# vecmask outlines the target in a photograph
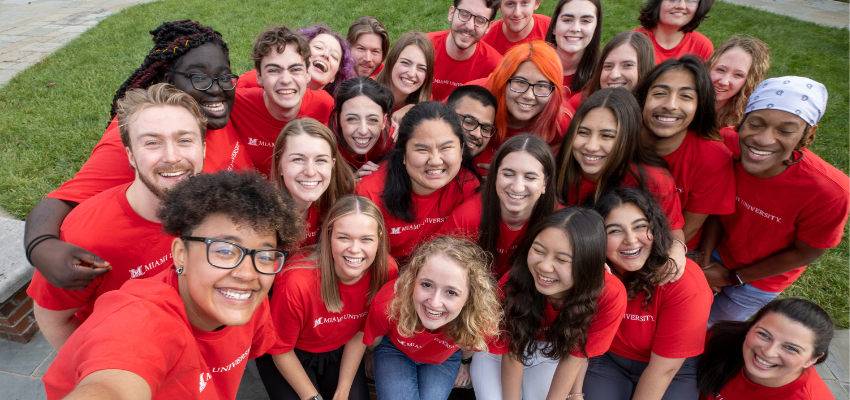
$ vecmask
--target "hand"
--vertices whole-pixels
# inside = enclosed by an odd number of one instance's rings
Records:
[[[339,388],[338,388],[336,392],[335,391],[334,396],[332,400],[348,400],[349,396],[349,392],[347,390],[345,393],[341,392]]]
[[[415,104],[409,104],[393,112],[392,119],[395,124],[400,125],[401,122],[403,118],[406,114],[414,105]],[[396,128],[396,136],[398,131]]]
[[[96,278],[103,275],[111,270],[109,263],[103,260],[97,255],[72,244],[54,239],[49,239],[40,243],[32,250],[31,257],[33,265],[37,267],[40,273],[53,285],[61,289],[80,290],[84,289]]]
[[[485,164],[484,163],[480,163],[475,165],[477,166],[475,167],[489,171],[490,165],[489,163]]]
[[[356,181],[359,182],[362,178],[371,174],[379,169],[379,165],[368,160],[362,167],[355,172]]]
[[[395,119],[391,119],[392,131],[391,137],[393,144],[397,141],[399,129],[399,124]]]
[[[672,283],[681,278],[685,271],[686,257],[686,253],[684,247],[677,242],[674,242],[668,253],[669,260],[666,266],[666,273],[664,278],[659,283],[659,285],[663,285],[667,283]]]
[[[374,361],[374,352],[367,350],[364,355],[364,361],[365,375],[369,378],[374,380],[375,376]]]
[[[717,262],[711,262],[708,267],[702,269],[704,273],[707,281],[712,290],[716,292],[720,292],[721,288],[730,284],[728,278],[729,274],[729,270],[728,270]]]
[[[604,263],[604,267],[605,271],[609,274],[612,274],[612,271],[610,267],[607,263]]]
[[[470,369],[470,364],[463,365],[462,363],[459,369],[457,377],[453,387],[456,388],[468,387],[471,383],[471,379],[469,371]]]

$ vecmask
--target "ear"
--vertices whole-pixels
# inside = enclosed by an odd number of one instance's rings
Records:
[[[536,0],[534,10],[535,12],[538,9],[541,3],[541,0]]]
[[[173,72],[167,71],[163,74],[162,82],[170,84],[173,84],[173,80],[174,76]]]
[[[820,125],[813,125],[809,133],[809,137],[810,136],[814,135],[817,130],[819,126]]]
[[[262,76],[259,69],[257,69],[256,77],[256,81],[259,86],[259,87],[263,87],[263,81]]]
[[[386,126],[388,119],[389,119],[388,114],[383,114],[382,122],[382,126]]]
[[[813,365],[822,357],[823,357],[824,353],[821,353],[821,354],[817,356],[806,362],[803,366],[804,369],[807,368],[811,367]]]
[[[450,23],[453,22],[453,18],[455,11],[455,7],[453,6],[451,6],[449,10],[447,18]]]
[[[135,171],[137,170],[135,162],[134,155],[130,147],[125,147],[125,150],[127,154],[129,163],[131,168]]]
[[[172,241],[172,255],[175,268],[185,267],[186,263],[186,250],[184,241],[181,238],[177,237]]]
[[[546,193],[546,187],[548,183],[548,179],[545,179],[544,182],[544,186],[542,188],[541,195]]]

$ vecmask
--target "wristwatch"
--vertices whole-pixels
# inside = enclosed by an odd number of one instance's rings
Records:
[[[316,393],[318,394],[306,400],[323,400],[323,398],[320,394]]]
[[[466,365],[471,364],[472,360],[472,357],[468,357],[470,358],[462,359],[461,361],[461,365]]]
[[[737,270],[732,270],[729,272],[728,279],[729,281],[731,286],[740,286],[744,285],[744,283],[738,275],[736,271]]]

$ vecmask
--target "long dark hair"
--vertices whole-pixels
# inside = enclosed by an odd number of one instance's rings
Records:
[[[521,134],[508,139],[498,150],[491,164],[491,179],[485,180],[481,197],[482,209],[478,243],[481,248],[493,254],[497,254],[497,246],[499,239],[499,224],[501,220],[501,207],[496,187],[496,175],[503,160],[508,154],[519,151],[527,152],[540,162],[543,168],[546,192],[542,194],[534,206],[528,224],[531,226],[553,212],[556,199],[555,181],[555,163],[554,156],[550,147],[541,137],[529,134]]]
[[[588,199],[591,205],[596,202],[604,189],[618,187],[628,175],[632,175],[642,190],[648,190],[648,178],[643,167],[648,166],[667,168],[666,162],[642,144],[642,113],[633,95],[623,87],[601,89],[592,95],[580,105],[561,143],[558,161],[558,179],[557,186],[562,204],[568,205],[570,191],[574,191],[578,203],[584,202],[578,196],[583,176],[582,168],[572,154],[573,143],[579,127],[589,112],[596,108],[606,108],[613,113],[618,123],[618,129],[616,142],[601,173],[594,195]]]
[[[666,266],[668,262],[668,252],[674,240],[666,217],[664,213],[650,194],[642,190],[630,188],[614,188],[603,193],[597,202],[594,208],[605,220],[613,209],[628,204],[632,204],[639,208],[648,222],[649,233],[653,240],[649,256],[644,265],[640,270],[625,274],[622,280],[627,290],[628,299],[633,301],[640,292],[645,292],[642,308],[647,309],[651,302],[656,286],[666,274]]]
[[[585,87],[590,80],[596,65],[599,59],[601,43],[603,16],[602,4],[600,0],[588,0],[595,5],[597,12],[597,24],[590,42],[585,49],[570,86],[571,93],[578,93]],[[573,0],[560,0],[557,4],[552,15],[550,24],[545,37],[545,41],[557,48],[554,31],[557,22],[563,5]]]
[[[669,59],[656,66],[648,75],[641,77],[641,82],[634,88],[634,94],[641,109],[645,106],[648,94],[653,84],[664,74],[673,70],[689,71],[693,76],[696,87],[698,104],[692,121],[687,129],[695,131],[698,137],[709,140],[722,141],[717,126],[715,106],[715,93],[711,79],[702,59],[694,55],[685,55],[678,59]]]
[[[437,120],[445,122],[451,127],[453,134],[457,137],[462,148],[466,147],[465,138],[457,114],[450,108],[445,105],[435,101],[426,101],[418,104],[411,108],[402,120],[398,130],[398,134],[394,149],[386,157],[386,163],[387,173],[384,190],[381,197],[387,210],[394,216],[407,222],[412,222],[416,220],[416,210],[414,209],[411,195],[412,187],[408,173],[404,164],[408,141],[412,138],[417,127],[426,120]],[[462,179],[482,179],[473,166],[473,161],[469,151],[462,151],[461,167],[456,177],[449,184],[462,186]],[[461,178],[465,170],[474,178]]]
[[[568,290],[560,312],[544,335],[549,344],[541,353],[548,358],[561,359],[577,349],[587,358],[586,348],[588,337],[587,330],[597,310],[597,299],[604,288],[604,269],[606,240],[603,220],[595,210],[573,207],[556,212],[530,229],[515,253],[514,261],[506,282],[504,303],[506,331],[510,337],[509,351],[518,359],[525,360],[538,349],[537,338],[545,317],[545,296],[535,288],[535,280],[529,269],[526,257],[536,237],[546,228],[560,229],[569,239],[573,253],[572,269],[573,287]]]
[[[391,133],[392,125],[391,117],[394,105],[394,96],[388,88],[372,79],[367,77],[357,77],[345,81],[338,87],[334,102],[334,107],[328,121],[328,127],[335,133],[338,142],[348,151],[346,142],[340,127],[340,118],[344,103],[358,96],[365,96],[377,104],[381,109],[383,113],[387,117],[380,137],[373,146],[373,153],[378,157],[371,161],[378,163],[383,156],[392,149]]]
[[[648,30],[652,30],[657,26],[660,21],[660,10],[664,0],[648,0],[640,11],[638,20],[643,28]],[[698,28],[702,21],[708,17],[708,13],[713,6],[714,0],[700,0],[698,7],[694,14],[693,19],[687,24],[679,29],[681,31],[685,33],[692,32]]]
[[[611,52],[623,45],[631,46],[635,51],[637,55],[638,82],[634,82],[634,88],[636,88],[641,78],[648,75],[656,65],[653,44],[647,36],[639,32],[633,31],[626,31],[618,34],[608,41],[603,49],[600,57],[592,76],[585,89],[584,99],[601,89],[601,74],[603,70],[605,61]]]
[[[817,357],[816,365],[825,361],[829,352],[828,347],[834,333],[834,325],[828,314],[819,305],[807,300],[794,298],[774,299],[762,308],[750,322],[726,321],[715,324],[709,330],[710,337],[697,374],[697,384],[701,393],[707,395],[716,394],[741,371],[744,365],[742,347],[748,332],[756,323],[769,313],[777,313],[803,325],[812,332],[814,336],[812,357]]]

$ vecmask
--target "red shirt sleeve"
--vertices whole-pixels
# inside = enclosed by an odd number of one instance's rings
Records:
[[[269,299],[265,299],[254,313],[254,317],[259,317],[258,326],[253,339],[248,359],[253,359],[265,354],[274,347],[280,344],[276,332],[274,322],[270,315]]]
[[[294,350],[300,334],[305,328],[307,323],[307,313],[304,302],[309,300],[310,291],[320,287],[315,273],[301,273],[307,269],[296,269],[301,268],[312,267],[316,263],[308,262],[297,262],[287,266],[287,270],[281,272],[275,277],[274,286],[274,292],[271,303],[271,312],[278,337],[278,343],[268,353],[273,354],[283,354]]]
[[[652,352],[662,357],[669,358],[684,358],[696,356],[702,354],[704,348],[707,322],[713,299],[713,295],[701,270],[697,264],[691,260],[687,259],[685,274],[682,279],[657,288],[658,291],[664,291],[655,302],[659,301],[658,313],[656,317],[656,331],[652,343]]]
[[[683,229],[684,225],[684,219],[680,200],[674,180],[668,171],[664,169],[653,167],[646,167],[646,171],[649,178],[648,187],[664,212],[669,221],[671,230]]]
[[[371,302],[369,313],[364,328],[363,343],[367,345],[372,345],[377,337],[387,335],[394,326],[390,320],[389,312],[388,308],[394,297],[394,286],[397,280],[391,280],[386,283]],[[387,337],[382,340],[389,340]]]
[[[482,208],[480,193],[474,195],[452,211],[438,231],[436,235],[450,235],[467,239],[473,242],[477,242],[478,238],[478,233],[480,225]]]
[[[623,318],[626,308],[627,298],[626,291],[622,283],[612,274],[605,272],[605,286],[602,292],[597,299],[597,312],[588,328],[588,340],[585,349],[589,358],[601,355],[607,352],[617,332],[619,325]],[[576,357],[584,357],[580,350],[576,349],[570,353]]]
[[[237,81],[237,88],[256,88],[260,87],[257,81],[257,70],[253,69],[248,71],[241,75]]]

